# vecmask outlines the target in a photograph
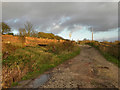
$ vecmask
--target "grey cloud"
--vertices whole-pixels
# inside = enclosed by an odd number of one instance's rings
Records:
[[[80,25],[87,26],[85,25],[93,26],[95,31],[95,32],[102,31],[106,31],[115,28],[117,28],[118,18],[118,3],[116,2],[75,2],[57,2],[34,2],[4,2],[2,7],[3,21],[5,21],[12,27],[18,29],[19,27],[23,27],[25,22],[28,21],[29,21],[35,25],[35,26],[40,28],[38,29],[41,31],[47,31],[48,28],[51,28],[50,32],[57,33],[59,33],[66,28],[68,28],[70,31],[75,30],[76,30],[74,26],[76,23],[76,25]],[[59,25],[59,28],[53,29],[53,23],[56,23],[54,24]],[[19,20],[15,23],[14,20],[17,19]],[[11,22],[8,22],[11,18],[12,19]],[[67,20],[67,18],[68,17],[71,19]],[[63,22],[62,23],[62,18],[63,20]],[[65,17],[63,18],[61,17]]]

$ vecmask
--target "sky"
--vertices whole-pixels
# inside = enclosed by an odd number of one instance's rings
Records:
[[[41,32],[52,33],[56,35],[58,35],[66,39],[77,40],[82,40],[85,38],[91,40],[92,36],[91,28],[92,29],[93,29],[94,36],[94,40],[98,40],[100,41],[104,40],[111,41],[118,40],[118,3],[116,2],[3,2],[2,5],[2,21],[6,22],[12,29],[12,31],[16,34],[18,33],[18,29],[20,28],[24,28],[24,24],[28,21],[32,23],[34,26],[34,30]],[[69,36],[70,32],[72,34],[71,39]]]

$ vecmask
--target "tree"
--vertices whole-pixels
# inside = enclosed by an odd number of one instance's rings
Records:
[[[36,30],[32,30],[31,32],[31,36],[34,37],[38,37],[38,32]]]
[[[19,35],[22,36],[26,36],[26,30],[23,28],[19,28]]]
[[[19,35],[22,36],[22,28],[19,28]]]
[[[27,31],[27,36],[31,36],[30,35],[33,30],[33,24],[29,23],[31,22],[26,22],[25,27],[26,33]]]
[[[10,26],[9,26],[4,22],[1,23],[2,25],[0,25],[0,28],[2,26],[2,34],[6,33],[6,34],[10,32],[11,30]]]
[[[8,35],[14,35],[14,33],[8,33]]]
[[[86,41],[88,39],[84,38],[83,41]]]

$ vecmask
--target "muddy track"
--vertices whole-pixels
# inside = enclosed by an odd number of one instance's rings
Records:
[[[67,61],[64,63],[58,66],[52,70],[48,72],[50,76],[49,80],[37,88],[118,88],[118,67],[113,64],[107,61],[106,60],[95,48],[91,47],[86,45],[87,46],[81,46],[80,45],[81,49],[80,55],[79,55],[72,59]],[[29,84],[25,86],[27,87],[31,86]],[[30,82],[34,82],[34,79],[33,81]],[[31,87],[34,88],[34,87],[35,86]]]

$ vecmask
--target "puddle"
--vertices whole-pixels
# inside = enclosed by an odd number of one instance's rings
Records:
[[[49,74],[46,74],[42,75],[38,78],[34,80],[31,84],[33,88],[37,88],[44,84],[47,80],[48,82],[48,80],[50,77],[50,75]]]
[[[109,67],[101,67],[103,66],[97,68],[105,69],[109,69]]]

